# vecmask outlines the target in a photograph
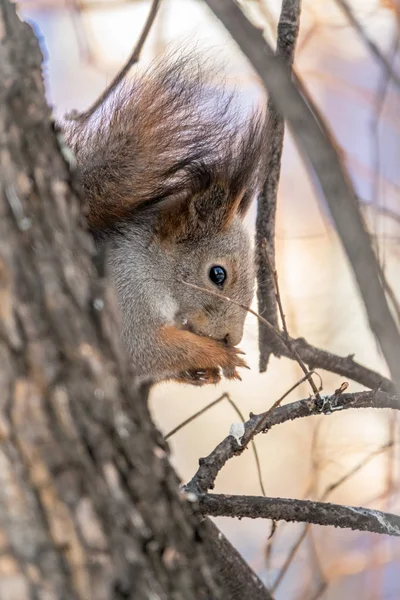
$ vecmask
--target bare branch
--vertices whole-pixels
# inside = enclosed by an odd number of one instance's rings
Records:
[[[276,425],[296,419],[316,415],[328,415],[339,410],[345,410],[351,408],[390,408],[400,410],[400,396],[379,391],[370,391],[348,394],[339,394],[324,398],[322,405],[314,398],[300,400],[277,408],[268,414],[268,418],[264,419],[262,415],[255,415],[251,414],[249,419],[244,425],[244,430],[243,440],[250,433],[255,434],[267,431]],[[242,453],[246,446],[238,443],[235,438],[229,435],[206,457],[199,459],[199,467],[192,479],[185,487],[188,491],[192,491],[198,494],[204,493],[213,488],[218,474],[228,460],[234,456]]]
[[[272,99],[282,112],[293,132],[301,149],[308,157],[325,197],[336,227],[353,270],[365,307],[371,329],[379,343],[396,385],[400,388],[400,335],[380,282],[378,263],[370,242],[370,237],[365,228],[354,191],[331,132],[314,103],[296,75],[290,73],[280,57],[276,57],[271,48],[262,36],[262,32],[248,21],[237,4],[231,0],[205,0],[209,6],[231,34],[260,76]]]
[[[309,369],[322,369],[352,380],[372,389],[378,389],[391,393],[395,393],[395,386],[391,380],[376,372],[361,365],[354,360],[354,355],[350,355],[346,357],[342,357],[331,353],[316,347],[310,344],[303,338],[294,339],[296,340],[291,339],[291,344],[295,349],[304,362],[308,365]],[[292,358],[288,352],[276,338],[273,342],[277,344],[277,348],[280,354],[285,357]]]
[[[276,521],[283,520],[293,522],[303,522],[326,526],[332,526],[395,536],[400,536],[400,516],[372,509],[305,500],[260,497],[254,496],[239,496],[211,494],[206,494],[199,497],[200,510],[204,514],[211,516],[224,516],[244,518],[264,518]]]
[[[70,120],[83,122],[89,119],[107,99],[111,94],[123,80],[133,65],[139,61],[140,55],[145,42],[149,34],[161,3],[161,0],[153,0],[151,6],[148,16],[138,41],[126,63],[117,74],[112,81],[88,110],[82,113],[77,113],[76,111],[72,111],[66,118]]]
[[[275,219],[284,135],[284,120],[270,97],[267,106],[267,116],[268,120],[267,137],[266,179],[261,193],[258,199],[256,230],[257,295],[259,313],[274,326],[278,327],[277,309],[271,270],[266,262],[265,253],[267,253],[273,272],[275,268]],[[276,54],[284,59],[289,68],[292,67],[298,34],[301,8],[301,0],[283,0],[278,27]],[[271,353],[268,331],[264,328],[259,326],[259,366],[260,372],[265,372]]]

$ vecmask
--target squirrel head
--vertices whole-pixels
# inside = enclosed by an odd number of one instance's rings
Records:
[[[259,112],[250,114],[237,104],[237,95],[210,83],[215,71],[205,67],[203,62],[192,55],[181,59],[174,56],[161,60],[129,85],[125,84],[105,109],[88,124],[77,124],[66,133],[76,154],[88,207],[89,226],[99,238],[125,235],[125,243],[114,243],[114,257],[121,247],[120,260],[113,258],[113,265],[125,262],[134,279],[135,252],[141,252],[140,263],[154,279],[159,278],[162,288],[174,306],[174,319],[176,326],[235,345],[241,340],[246,310],[217,296],[221,294],[245,306],[250,306],[254,284],[254,266],[249,235],[243,221],[247,211],[258,189],[265,156],[265,120]],[[148,240],[138,246],[133,243],[132,255],[127,259],[128,248],[126,233],[131,228]],[[132,293],[125,278],[118,293],[127,295]],[[125,312],[134,300],[122,302]],[[205,290],[195,289],[186,284],[192,284]],[[116,268],[120,274],[122,266]]]
[[[175,323],[178,327],[187,329],[197,334],[211,337],[231,345],[237,345],[242,337],[246,311],[243,307],[249,307],[253,296],[254,280],[253,255],[248,232],[243,222],[247,201],[246,197],[238,198],[230,196],[229,189],[215,183],[204,191],[192,195],[182,206],[178,204],[160,211],[157,226],[156,243],[161,247],[169,266],[164,270],[169,273],[171,294],[179,309],[175,317]],[[234,302],[227,301],[219,295],[226,296]]]

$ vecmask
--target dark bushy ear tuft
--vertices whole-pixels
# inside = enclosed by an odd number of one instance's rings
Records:
[[[106,107],[94,116],[89,124],[76,124],[67,131],[67,136],[76,154],[85,194],[89,204],[89,223],[93,230],[107,229],[141,211],[160,210],[161,230],[166,237],[194,236],[204,229],[204,221],[212,222],[222,228],[227,227],[235,214],[244,215],[258,187],[260,169],[265,152],[264,148],[265,138],[263,120],[259,113],[244,119],[239,108],[234,106],[235,95],[210,84],[214,70],[204,65],[196,56],[179,57],[172,55],[159,61],[130,84],[125,84]]]

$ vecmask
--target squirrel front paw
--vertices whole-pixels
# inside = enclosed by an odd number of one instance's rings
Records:
[[[195,385],[202,385],[219,382],[222,376],[228,379],[240,379],[237,368],[249,368],[242,356],[244,354],[240,349],[209,337],[199,335],[187,330],[182,330],[166,324],[159,333],[159,343],[165,352],[164,368],[174,375],[169,378],[179,382]]]
[[[192,385],[200,386],[208,384],[218,384],[221,380],[221,373],[226,379],[242,381],[236,368],[249,368],[246,362],[240,355],[244,354],[239,348],[233,347],[218,343],[218,352],[214,353],[212,357],[214,364],[218,364],[218,366],[198,368],[199,369],[190,369],[181,373],[177,376],[176,380],[183,383],[188,383]],[[209,360],[211,359],[211,355],[209,355]]]

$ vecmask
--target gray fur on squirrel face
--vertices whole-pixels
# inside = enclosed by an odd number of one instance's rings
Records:
[[[115,283],[123,320],[123,335],[139,373],[161,376],[164,348],[157,344],[157,334],[163,326],[169,324],[234,345],[238,344],[242,336],[246,311],[231,302],[185,285],[184,281],[225,295],[248,307],[253,296],[254,268],[249,236],[242,221],[257,190],[265,156],[265,121],[259,114],[245,115],[235,103],[235,95],[208,83],[216,74],[193,56],[181,58],[172,57],[161,61],[117,93],[107,111],[96,116],[91,124],[76,124],[67,131],[67,138],[75,151],[83,187],[89,208],[89,224],[99,244],[107,242],[110,270]],[[223,266],[228,276],[221,290],[209,279],[209,268],[214,265]]]
[[[152,356],[147,347],[149,330],[155,330],[165,324],[170,324],[235,345],[242,339],[246,310],[213,294],[218,292],[245,306],[250,306],[254,285],[253,257],[249,236],[241,220],[235,217],[228,231],[216,232],[214,236],[194,241],[190,239],[179,243],[165,243],[154,237],[154,223],[143,229],[143,222],[138,226],[131,224],[110,239],[109,248],[109,261],[122,312],[124,337],[132,356],[140,354],[140,364],[146,364],[151,371]],[[227,278],[221,291],[210,279],[208,270],[215,265],[221,266],[226,270]],[[184,281],[214,292],[212,294],[188,287]],[[138,334],[146,324],[143,337]]]

